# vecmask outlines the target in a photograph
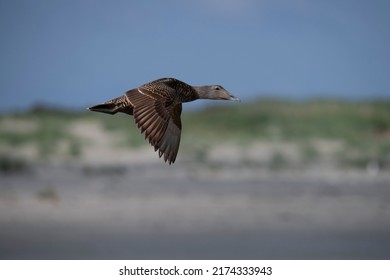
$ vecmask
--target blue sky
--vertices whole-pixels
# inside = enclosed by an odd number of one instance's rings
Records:
[[[312,0],[227,0],[167,1],[55,0],[0,0],[0,110],[22,109],[38,103],[43,103],[74,108],[82,108],[120,95],[127,90],[149,81],[163,77],[175,77],[193,85],[220,84],[244,101],[259,96],[272,96],[294,98],[329,97],[354,98],[390,97],[390,1],[384,0],[349,1],[337,0],[318,1]]]

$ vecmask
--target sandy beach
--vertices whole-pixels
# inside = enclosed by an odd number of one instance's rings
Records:
[[[383,174],[372,177],[356,172],[324,172],[315,174],[302,172],[266,172],[247,168],[227,167],[214,171],[199,168],[196,163],[186,162],[172,166],[158,162],[146,164],[110,165],[60,165],[40,166],[23,174],[7,174],[1,176],[0,203],[0,258],[7,259],[191,259],[385,259],[390,257],[390,175]]]

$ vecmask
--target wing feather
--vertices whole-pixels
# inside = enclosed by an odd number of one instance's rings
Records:
[[[149,88],[140,86],[140,88],[126,92],[126,95],[133,106],[133,113],[137,126],[145,136],[145,137],[164,160],[170,164],[174,162],[176,158],[180,144],[181,130],[181,123],[180,116],[182,108],[181,103],[175,104],[173,100],[168,98],[173,95],[168,95],[166,89],[162,89],[160,95],[157,87],[152,92]]]

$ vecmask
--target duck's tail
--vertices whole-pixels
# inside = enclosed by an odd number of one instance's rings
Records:
[[[114,115],[112,114],[117,114],[115,113],[119,112],[119,106],[115,104],[111,103],[102,103],[104,104],[99,104],[92,106],[86,109],[88,109],[91,111],[99,112]]]
[[[122,96],[109,101],[108,101],[104,103],[95,105],[88,108],[90,111],[94,111],[113,115],[119,112],[125,113],[130,115],[134,114],[131,106],[126,106],[124,101],[124,97]]]

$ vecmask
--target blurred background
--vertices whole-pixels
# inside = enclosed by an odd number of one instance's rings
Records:
[[[390,52],[390,1],[366,1],[203,0],[197,1],[12,1],[0,0],[0,259],[390,259]],[[110,116],[85,111],[86,107],[114,98],[144,83],[163,77],[174,77],[193,85],[220,84],[244,102],[198,101],[184,105],[182,140],[176,164],[169,166],[162,161],[137,130],[131,117],[123,115]]]

